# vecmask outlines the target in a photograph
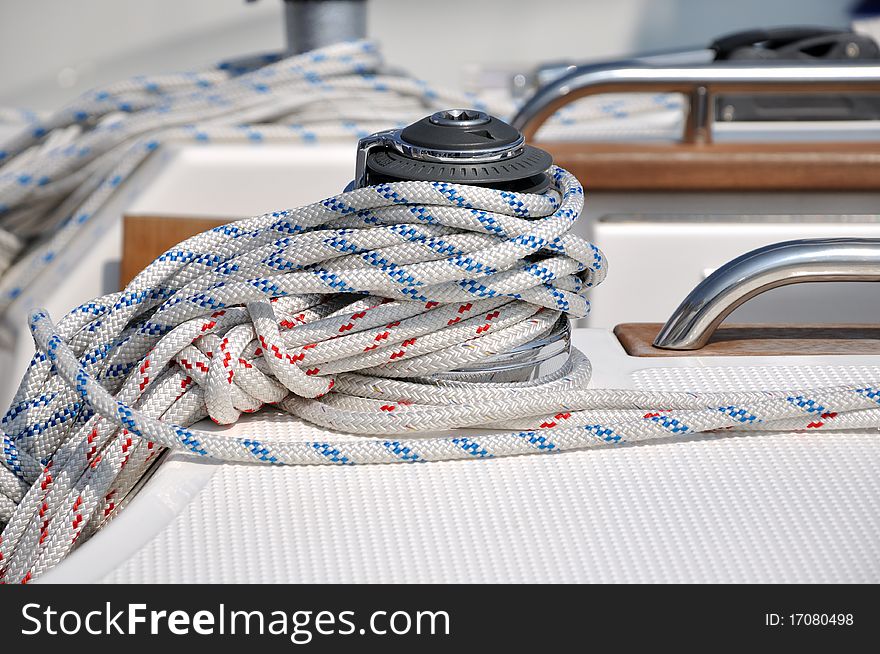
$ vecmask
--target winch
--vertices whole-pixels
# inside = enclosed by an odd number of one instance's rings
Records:
[[[519,131],[503,121],[478,110],[468,109],[452,109],[437,112],[404,128],[378,132],[359,140],[355,181],[345,190],[394,181],[416,181],[443,182],[488,187],[516,192],[540,193],[549,189],[550,181],[546,171],[552,164],[552,156],[545,151],[527,144]]]
[[[478,186],[519,193],[543,193],[551,186],[548,170],[554,161],[548,152],[528,144],[520,131],[500,119],[477,109],[449,109],[437,112],[403,128],[380,131],[359,140],[357,152],[355,177],[345,190],[398,181],[421,181]],[[434,378],[506,382],[531,380],[558,371],[570,358],[570,322],[567,315],[562,315],[550,333],[483,362],[477,367],[437,373]]]

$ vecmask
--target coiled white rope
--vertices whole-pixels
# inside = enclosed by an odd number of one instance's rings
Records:
[[[279,140],[312,143],[343,138],[349,140],[395,126],[403,126],[432,110],[459,105],[484,106],[470,95],[435,88],[419,80],[385,73],[379,50],[369,41],[336,44],[313,52],[269,63],[257,69],[242,71],[228,65],[200,72],[135,78],[87,94],[51,115],[3,111],[0,118],[23,120],[20,130],[0,145],[0,272],[12,265],[0,279],[0,314],[21,292],[25,284],[32,281],[94,216],[118,187],[159,146],[176,141],[203,143],[229,141],[260,143]]]
[[[310,144],[364,136],[379,130],[408,124],[435,110],[467,105],[501,117],[513,113],[513,102],[493,101],[490,106],[473,95],[442,90],[420,80],[385,73],[381,55],[373,42],[355,42],[334,45],[288,59],[264,58],[264,65],[254,69],[227,64],[197,72],[134,78],[91,92],[52,114],[0,109],[0,121],[20,125],[19,131],[0,146],[0,314],[34,280],[94,217],[125,180],[159,147],[173,142],[197,143],[294,141]],[[681,97],[672,94],[589,97],[565,108],[542,129],[541,138],[553,140],[606,136],[675,137],[683,118]]]
[[[524,195],[447,184],[397,183],[362,189],[306,207],[246,220],[202,234],[165,253],[124,290],[76,307],[55,327],[43,311],[31,317],[37,353],[3,422],[3,452],[0,481],[0,581],[28,581],[46,571],[100,527],[167,446],[223,460],[283,464],[343,464],[425,461],[557,451],[726,429],[840,429],[878,425],[876,387],[726,394],[658,393],[589,389],[590,362],[577,351],[566,367],[546,379],[516,384],[451,381],[433,374],[472,365],[549,333],[562,315],[583,316],[589,309],[583,292],[603,279],[606,265],[598,248],[568,233],[582,206],[582,188],[568,172],[553,169],[554,188],[544,195]],[[299,139],[304,142],[356,136],[408,122],[435,108],[466,104],[504,115],[511,108],[486,107],[476,99],[438,91],[419,81],[381,74],[381,60],[371,43],[342,44],[245,72],[227,68],[194,74],[135,79],[92,94],[49,116],[15,114],[27,124],[0,152],[0,266],[39,235],[47,235],[0,280],[0,312],[17,296],[22,284],[44,269],[151,151],[171,141]],[[561,111],[542,138],[608,133],[610,120],[653,116],[659,122],[634,129],[640,136],[678,126],[680,103],[674,96],[598,99]],[[380,438],[314,442],[233,437],[187,429],[205,415],[226,424],[269,403],[322,427],[352,434],[381,434]],[[480,427],[507,430],[501,433],[466,432],[440,438],[420,436],[419,432]]]
[[[604,278],[606,267],[601,251],[568,231],[583,209],[583,188],[569,172],[552,168],[553,189],[538,196],[441,183],[401,182],[359,189],[309,206],[249,219],[203,233],[164,253],[124,290],[77,307],[54,326],[44,311],[34,313],[31,322],[37,353],[3,422],[4,457],[0,473],[0,518],[6,523],[0,542],[0,580],[26,582],[57,564],[72,548],[97,529],[165,447],[216,459],[274,464],[339,464],[415,462],[553,452],[729,429],[844,429],[880,425],[880,391],[875,385],[794,392],[707,393],[652,393],[588,388],[591,367],[578,351],[564,369],[545,379],[512,385],[441,380],[431,374],[466,367],[548,333],[561,315],[583,316],[589,308],[584,292]],[[187,427],[207,415],[224,424],[269,402],[331,430],[379,437],[319,441],[275,440],[196,431]],[[495,433],[464,431],[441,437],[419,436],[418,431],[494,427]]]

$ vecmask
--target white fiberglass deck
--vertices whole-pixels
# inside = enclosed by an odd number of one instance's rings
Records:
[[[59,582],[492,582],[879,582],[880,574],[880,432],[760,434],[705,437],[560,454],[423,464],[340,467],[269,467],[213,464],[180,454],[171,455],[128,507],[107,527],[41,580]],[[575,331],[575,344],[594,361],[594,386],[657,389],[730,389],[822,386],[880,379],[880,356],[642,359],[628,357],[609,332],[591,329]],[[308,427],[283,414],[261,413],[231,428],[237,432],[301,435]]]

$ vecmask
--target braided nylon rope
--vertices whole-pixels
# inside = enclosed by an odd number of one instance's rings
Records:
[[[599,249],[569,232],[583,207],[583,190],[574,176],[554,166],[551,191],[535,196],[443,183],[399,182],[358,189],[308,206],[240,221],[198,235],[165,252],[124,290],[79,306],[54,326],[46,312],[36,311],[30,320],[37,352],[12,404],[3,418],[3,464],[0,468],[0,574],[5,582],[29,581],[55,565],[102,524],[165,447],[212,459],[270,464],[353,464],[415,462],[553,452],[730,429],[844,429],[880,426],[880,390],[872,386],[791,392],[666,393],[589,389],[590,365],[578,351],[561,371],[538,381],[508,384],[446,380],[434,373],[467,367],[549,333],[561,315],[584,316],[590,309],[584,291],[603,280],[607,266]],[[188,429],[205,415],[225,424],[268,403],[335,432],[382,435],[336,441],[273,440]],[[439,438],[417,432],[460,429]]]
[[[603,279],[606,267],[599,249],[568,233],[582,206],[582,188],[568,172],[553,168],[554,189],[544,195],[524,195],[447,184],[397,183],[356,190],[307,207],[249,219],[195,237],[166,252],[124,290],[74,308],[56,327],[43,311],[31,316],[37,353],[3,421],[3,455],[0,470],[0,580],[26,582],[54,566],[105,522],[165,448],[183,449],[198,456],[273,464],[338,464],[411,462],[557,451],[725,429],[840,429],[877,426],[880,395],[874,387],[728,394],[656,393],[589,389],[590,362],[578,351],[561,371],[535,382],[508,384],[450,381],[434,374],[467,367],[550,333],[562,315],[583,316],[589,309],[583,292]],[[427,110],[465,104],[506,116],[513,107],[487,107],[476,98],[440,91],[411,78],[381,74],[381,59],[372,43],[346,43],[285,60],[267,57],[258,68],[227,66],[197,73],[137,78],[91,93],[53,115],[0,111],[0,120],[22,123],[21,131],[0,147],[0,270],[20,256],[0,282],[0,312],[14,300],[25,282],[45,268],[150,153],[168,142],[297,140],[306,143],[360,136],[421,117]],[[542,139],[567,139],[610,134],[662,136],[680,128],[681,102],[676,95],[595,98],[566,107],[542,132]],[[335,442],[299,442],[230,437],[186,428],[206,416],[226,425],[268,403],[316,424],[336,431],[383,436]],[[427,437],[418,432],[488,427],[506,432]],[[630,117],[640,120],[624,127],[613,123]]]
[[[264,58],[259,67],[241,69],[231,64],[193,73],[138,77],[89,93],[50,115],[0,110],[0,119],[21,124],[19,131],[0,145],[0,273],[12,264],[0,280],[0,312],[4,311],[29,281],[49,264],[147,157],[161,145],[177,141],[200,143],[223,141],[258,143],[281,140],[306,143],[362,137],[380,129],[405,125],[429,110],[455,105],[483,106],[477,99],[465,94],[444,91],[412,78],[384,73],[380,53],[370,41],[339,44],[287,59]]]
[[[88,93],[58,111],[48,114],[0,108],[0,122],[19,125],[19,131],[0,146],[0,313],[4,312],[34,277],[47,268],[117,190],[158,147],[171,143],[243,142],[253,144],[282,141],[309,144],[362,137],[384,128],[402,127],[432,111],[453,106],[471,106],[499,116],[511,115],[514,103],[494,100],[490,106],[471,94],[446,91],[410,77],[385,73],[380,52],[372,42],[341,43],[287,59],[270,56],[255,59],[250,65],[224,63],[214,69],[188,73],[137,77]],[[668,94],[589,97],[570,106],[548,122],[540,135],[551,140],[604,136],[674,137],[682,122],[682,98]]]

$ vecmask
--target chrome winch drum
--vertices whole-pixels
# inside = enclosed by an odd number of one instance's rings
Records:
[[[434,113],[404,128],[381,131],[360,139],[357,153],[355,177],[345,191],[376,184],[400,181],[420,181],[464,184],[522,193],[542,193],[551,186],[547,172],[553,162],[550,153],[527,144],[524,137],[516,128],[499,119],[475,109],[451,109]],[[477,367],[435,374],[434,379],[476,382],[520,382],[533,380],[557,372],[568,363],[570,356],[571,328],[569,318],[563,314],[548,334],[485,360]]]

